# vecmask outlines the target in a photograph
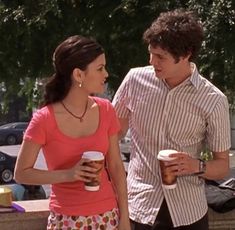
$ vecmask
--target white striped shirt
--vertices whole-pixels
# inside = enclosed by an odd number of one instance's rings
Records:
[[[119,118],[128,118],[131,137],[131,156],[128,171],[128,194],[130,217],[133,220],[140,223],[152,225],[154,222],[164,197],[165,197],[174,226],[188,225],[200,219],[204,216],[208,209],[204,189],[204,180],[196,176],[182,176],[177,178],[177,188],[169,190],[164,190],[161,185],[159,164],[157,158],[158,150],[167,149],[175,149],[181,152],[187,152],[193,157],[198,158],[202,150],[205,139],[207,140],[210,151],[222,152],[230,148],[230,133],[229,110],[226,96],[218,89],[198,73],[196,66],[192,63],[194,67],[193,74],[181,84],[171,90],[164,81],[157,78],[152,66],[143,67],[131,69],[123,81],[115,95],[113,103]]]

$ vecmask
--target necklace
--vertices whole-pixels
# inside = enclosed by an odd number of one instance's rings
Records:
[[[88,105],[88,100],[87,100],[84,112],[83,113],[81,116],[78,116],[74,114],[67,108],[63,102],[62,100],[61,103],[65,110],[71,115],[76,118],[80,120],[80,122],[83,122],[83,119],[87,111]]]

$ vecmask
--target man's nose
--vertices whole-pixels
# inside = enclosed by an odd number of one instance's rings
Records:
[[[149,60],[149,64],[152,65],[156,64],[155,61],[156,63],[155,57],[154,59],[153,55],[150,54]]]

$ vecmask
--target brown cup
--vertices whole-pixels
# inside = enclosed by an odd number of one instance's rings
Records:
[[[85,182],[85,189],[88,191],[98,191],[100,187],[101,172],[103,168],[104,164],[104,156],[102,152],[94,151],[86,151],[88,152],[84,152],[82,157],[83,159],[87,159],[90,161],[83,164],[91,167],[94,168],[98,169],[96,173],[98,174],[96,178],[89,178],[92,179],[88,182]]]
[[[169,156],[170,154],[177,153],[177,151],[175,150],[168,149],[166,150],[161,150],[159,153],[157,158],[158,158],[160,164],[161,176],[162,180],[162,184],[163,188],[168,189],[174,189],[176,187],[177,177],[168,172],[168,170],[166,170],[167,166],[166,162],[174,160],[176,158],[170,157]]]

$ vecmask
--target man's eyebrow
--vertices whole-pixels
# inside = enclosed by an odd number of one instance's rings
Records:
[[[153,52],[151,48],[149,46],[148,51],[150,53],[156,55],[158,55],[158,53]]]
[[[150,50],[149,49],[149,53],[154,54],[152,55],[162,56],[164,55],[157,53]]]
[[[166,52],[162,53],[160,53],[152,51],[149,50],[149,53],[157,56],[162,57],[166,56],[168,54]]]

